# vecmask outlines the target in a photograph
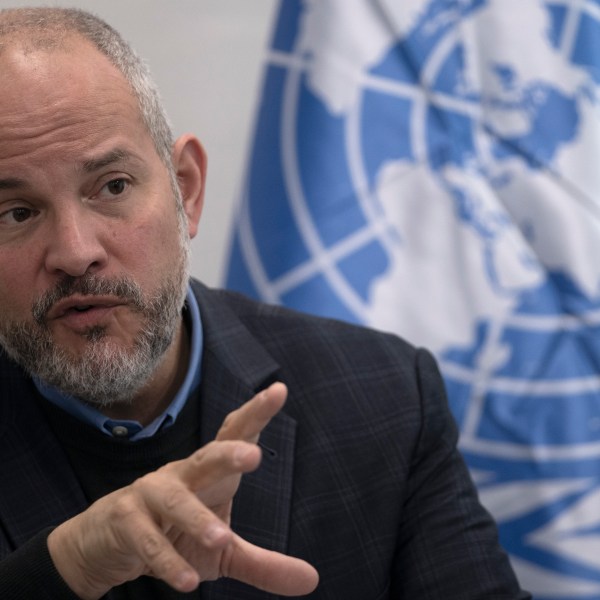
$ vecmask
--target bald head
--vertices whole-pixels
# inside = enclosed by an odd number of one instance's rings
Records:
[[[74,37],[82,38],[91,44],[119,70],[127,82],[137,102],[142,120],[150,135],[161,159],[166,165],[170,167],[172,143],[172,132],[157,89],[147,68],[123,38],[109,25],[94,15],[82,10],[69,8],[22,8],[0,10],[0,59],[7,48],[17,46],[25,54],[37,51],[66,51],[73,42]]]
[[[81,27],[77,25],[85,15],[82,11],[51,8],[24,8],[22,9],[5,9],[0,11],[0,55],[9,46],[17,45],[26,53],[39,50],[51,50],[63,47],[66,38],[80,31]]]

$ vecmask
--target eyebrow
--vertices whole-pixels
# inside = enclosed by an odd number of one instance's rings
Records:
[[[26,182],[24,180],[16,178],[6,178],[4,179],[0,179],[0,190],[10,190],[23,188],[27,186]]]
[[[82,166],[84,173],[91,173],[116,163],[125,162],[133,157],[132,153],[120,148],[116,148],[101,156],[84,161]],[[0,191],[5,190],[11,190],[27,188],[29,184],[24,180],[19,178],[9,177],[7,178],[0,178]]]
[[[125,150],[117,148],[110,151],[105,154],[93,159],[86,160],[83,164],[83,171],[86,173],[91,173],[116,163],[123,162],[132,157],[131,154]]]

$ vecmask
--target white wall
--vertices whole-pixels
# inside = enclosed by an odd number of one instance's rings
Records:
[[[254,114],[261,84],[263,55],[269,39],[277,0],[64,0],[60,1],[0,0],[1,8],[42,5],[73,6],[92,11],[107,21],[124,36],[149,65],[159,86],[176,135],[186,132],[196,133],[203,143],[209,157],[206,203],[199,233],[193,243],[192,273],[210,285],[220,285],[229,246],[231,221],[252,131]]]

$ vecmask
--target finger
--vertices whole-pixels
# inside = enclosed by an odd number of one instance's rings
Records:
[[[216,437],[217,440],[229,440],[238,439],[256,443],[261,432],[271,419],[280,411],[284,404],[287,396],[287,388],[283,383],[277,382],[260,392],[238,409],[227,416]]]
[[[278,595],[289,596],[298,596],[311,593],[317,587],[319,579],[318,573],[314,567],[305,561],[253,545],[236,535],[233,542],[229,546],[223,556],[221,575],[239,580],[259,589]]]
[[[144,572],[164,581],[172,587],[181,592],[190,592],[197,588],[200,582],[200,577],[196,570],[178,553],[164,533],[160,529],[145,513],[141,512],[138,514],[130,517],[128,529],[121,532],[122,536],[132,538],[123,542],[131,544],[135,553],[146,566]]]
[[[188,535],[208,551],[224,547],[231,539],[232,533],[229,527],[192,492],[183,484],[170,478],[157,478],[146,484],[144,491],[144,502],[164,533],[172,540],[180,534]]]
[[[223,489],[221,495],[230,495],[226,501],[230,500],[236,490],[240,475],[258,468],[261,457],[261,450],[253,444],[241,441],[216,441],[208,444],[195,452],[186,459],[169,464],[159,470],[155,475],[159,477],[166,476],[170,477],[174,476],[191,490],[195,492],[217,486]],[[149,478],[152,483],[152,474],[134,483],[143,482]],[[231,480],[231,486],[227,485],[227,480]]]

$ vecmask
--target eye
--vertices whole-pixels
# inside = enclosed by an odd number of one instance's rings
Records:
[[[19,223],[23,222],[29,218],[32,214],[31,209],[25,208],[16,208],[11,211],[14,220]]]
[[[0,223],[13,224],[17,224],[22,223],[26,221],[36,214],[38,212],[29,208],[23,207],[17,207],[0,214]]]
[[[109,194],[116,196],[124,193],[129,185],[129,183],[126,179],[122,178],[117,178],[112,180],[105,184],[105,188]]]

